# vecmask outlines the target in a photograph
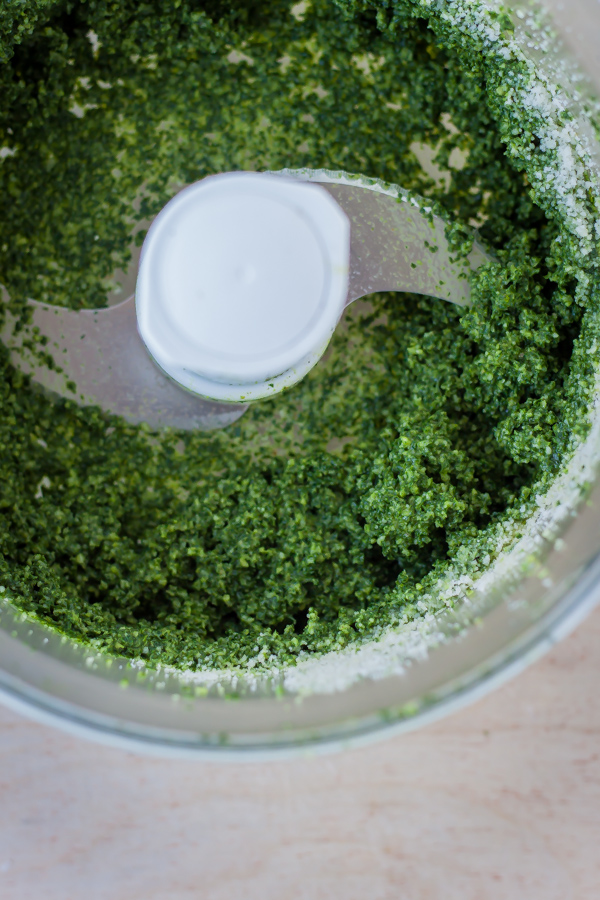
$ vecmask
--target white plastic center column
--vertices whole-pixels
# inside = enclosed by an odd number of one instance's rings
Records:
[[[348,288],[350,224],[343,210],[322,187],[278,175],[240,172],[211,176],[183,190],[165,206],[150,228],[143,247],[136,291],[136,307],[139,331],[148,350],[160,367],[183,387],[202,396],[221,401],[242,402],[266,397],[296,383],[312,368],[324,352],[344,308]]]

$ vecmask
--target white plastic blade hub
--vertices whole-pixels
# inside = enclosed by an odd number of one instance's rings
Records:
[[[344,309],[348,288],[351,223],[339,205],[322,187],[279,175],[238,172],[211,176],[181,191],[168,203],[153,222],[143,246],[135,298],[139,332],[149,352],[167,374],[185,388],[204,397],[222,401],[241,402],[266,397],[296,383],[316,364],[326,347]]]

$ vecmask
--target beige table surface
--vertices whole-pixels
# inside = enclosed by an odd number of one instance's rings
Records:
[[[598,900],[600,896],[600,612],[598,608],[576,632],[536,665],[479,703],[425,729],[344,754],[264,764],[208,764],[146,758],[88,743],[24,719],[0,707],[0,900],[258,900],[509,900]]]

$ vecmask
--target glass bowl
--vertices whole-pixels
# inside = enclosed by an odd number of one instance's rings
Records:
[[[242,684],[217,682],[209,688],[190,675],[148,669],[131,661],[98,655],[19,613],[0,592],[0,700],[21,713],[87,737],[140,752],[219,759],[260,758],[341,749],[419,726],[477,698],[529,664],[575,627],[600,600],[600,483],[595,483],[600,455],[600,424],[597,420],[571,467],[571,482],[565,479],[541,510],[527,537],[503,561],[503,567],[486,586],[484,578],[462,604],[405,632],[359,651],[372,656],[362,669],[356,654],[349,667],[329,661],[331,675],[327,691],[310,692],[304,680]],[[513,15],[520,46],[542,71],[560,71],[577,127],[600,161],[600,144],[583,111],[585,98],[594,80],[600,90],[600,64],[596,46],[600,30],[600,6],[592,0],[571,0],[567,11],[555,2],[554,21],[558,34],[531,37],[531,7],[523,5]]]

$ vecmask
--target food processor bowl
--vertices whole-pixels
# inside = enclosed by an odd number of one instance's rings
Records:
[[[280,677],[205,680],[196,673],[150,668],[139,662],[102,655],[32,619],[12,606],[7,592],[0,593],[0,699],[17,711],[84,736],[139,752],[217,759],[252,759],[339,749],[414,728],[472,701],[522,669],[573,629],[600,600],[600,483],[596,477],[600,453],[600,416],[596,416],[586,439],[576,451],[568,472],[551,487],[518,543],[503,555],[489,578],[484,574],[456,605],[373,641],[310,661],[302,660]],[[600,33],[600,5],[594,0],[573,0],[564,8],[553,0],[546,7],[523,5],[512,12],[520,46],[541,71],[565,85],[577,129],[594,153],[600,170],[600,143],[584,112],[586,92],[600,91],[597,44]],[[546,30],[531,37],[532,16],[553,17],[557,37]]]

